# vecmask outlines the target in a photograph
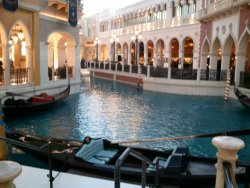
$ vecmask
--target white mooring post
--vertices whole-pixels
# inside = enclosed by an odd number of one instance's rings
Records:
[[[217,148],[218,152],[216,154],[217,158],[216,169],[217,167],[216,178],[216,183],[215,188],[224,188],[224,177],[223,162],[227,162],[231,164],[233,168],[234,172],[236,169],[236,162],[238,158],[237,152],[246,145],[244,143],[241,139],[229,136],[217,136],[219,137],[214,137],[212,140],[212,144]]]

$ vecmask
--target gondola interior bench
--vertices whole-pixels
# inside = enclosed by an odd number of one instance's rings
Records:
[[[75,156],[88,162],[102,164],[108,163],[110,161],[115,157],[118,152],[118,150],[114,149],[104,149],[103,140],[101,139],[96,139],[98,140],[92,139],[89,144],[83,144],[81,148],[77,151]]]
[[[172,152],[172,154],[167,158],[160,157],[156,157],[153,162],[156,164],[156,161],[159,160],[159,167],[160,171],[162,170],[167,171],[171,173],[180,173],[184,170],[186,169],[187,161],[189,153],[189,151],[187,147],[176,147]],[[156,167],[152,165],[151,165],[146,169],[150,172],[152,172],[156,170]]]

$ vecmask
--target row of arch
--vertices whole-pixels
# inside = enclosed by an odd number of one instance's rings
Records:
[[[31,36],[27,26],[20,20],[16,20],[7,32],[4,25],[0,21],[0,85],[11,85],[31,83],[34,84],[34,75],[43,75],[39,79],[42,77],[49,79],[48,71],[48,67],[53,67],[53,69],[65,66],[65,62],[67,62],[68,66],[75,66],[75,49],[76,43],[74,39],[70,33],[59,31],[54,31],[49,34],[44,46],[42,45],[35,50],[40,51],[40,66],[33,58],[35,49],[31,48],[32,44],[32,40],[35,40]],[[40,69],[47,72],[40,73]]]
[[[183,68],[202,69],[206,70],[207,69],[220,71],[223,70],[228,70],[232,69],[238,71],[238,75],[241,71],[250,72],[250,39],[249,32],[247,29],[238,42],[233,36],[233,34],[228,35],[224,43],[221,40],[218,35],[212,42],[206,37],[204,41],[201,42],[201,47],[197,46],[199,42],[190,37],[186,37],[182,40],[177,38],[172,38],[168,43],[161,39],[160,39],[155,42],[152,40],[138,42],[138,58],[136,62],[136,46],[134,42],[126,43],[117,42],[114,50],[114,44],[106,45],[108,44],[102,44],[99,49],[99,61],[116,61],[126,64],[134,64],[137,62],[146,65],[150,64],[156,66],[164,66],[164,63],[170,63],[171,67],[177,67],[180,63]],[[197,54],[199,50],[201,54]],[[241,63],[237,66],[237,62]]]

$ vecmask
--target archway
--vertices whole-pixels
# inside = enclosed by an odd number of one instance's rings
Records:
[[[108,59],[108,46],[106,44],[102,44],[100,48],[100,59],[103,63],[104,62],[106,61],[107,63]]]
[[[222,55],[221,50],[221,44],[218,38],[217,36],[212,46],[210,60],[210,72],[209,70],[210,78],[208,79],[215,80],[219,81],[221,76],[221,59]]]
[[[144,44],[141,40],[141,42],[139,42],[139,64],[142,65],[144,64]]]
[[[177,39],[175,38],[173,38],[170,42],[170,52],[171,52],[170,54],[171,58],[170,56],[171,62],[171,68],[178,68],[179,60],[179,43]]]
[[[165,59],[164,50],[165,52],[164,41],[161,39],[160,38],[157,42],[156,47],[157,45],[157,66],[163,67]]]
[[[147,43],[148,53],[148,65],[153,65],[154,57],[154,45],[152,41],[150,39]]]
[[[210,53],[209,48],[210,50],[209,44],[207,39],[206,39],[203,44],[202,47],[201,53],[200,66],[200,76],[201,80],[208,80],[209,78],[210,61],[210,55],[209,55]]]
[[[49,45],[48,46],[48,58],[49,76],[50,80],[63,79],[67,78],[67,76],[73,77],[74,76],[75,58],[75,48],[76,44],[75,41],[72,36],[68,33],[59,31],[55,31],[48,36],[48,40],[47,41]],[[68,69],[68,73],[66,72]]]
[[[116,46],[117,52],[116,56],[117,55],[116,61],[118,61],[115,63],[121,63],[122,61],[122,50],[120,42],[119,44],[118,42]]]
[[[33,71],[31,44],[30,36],[27,27],[20,21],[16,21],[18,22],[14,23],[10,30],[9,35],[9,58],[9,65],[5,65],[6,67],[6,71],[10,72],[10,84],[13,85],[32,83],[33,74],[32,69]]]
[[[192,69],[193,61],[193,54],[194,44],[192,38],[188,37],[186,37],[183,42],[184,45],[183,46],[184,55],[183,64],[183,69],[190,69],[188,70]]]
[[[247,88],[250,88],[250,32],[247,30],[246,30],[240,39],[236,56],[236,66],[235,77],[235,81],[236,85]]]
[[[234,40],[232,36],[230,35],[229,35],[224,45],[224,46],[222,54],[222,69],[225,73],[224,74],[226,78],[226,75],[227,71],[230,71],[230,77],[231,75],[230,81],[231,79],[231,84],[235,83],[234,82],[235,70],[236,63],[235,59],[236,49]]]

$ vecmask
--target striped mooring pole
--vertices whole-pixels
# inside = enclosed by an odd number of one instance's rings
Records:
[[[6,160],[7,158],[7,147],[5,141],[1,141],[0,139],[0,160]],[[3,120],[4,115],[1,111],[0,114],[0,136],[4,137],[6,136],[5,133],[5,128]]]
[[[228,71],[227,78],[226,87],[225,91],[225,95],[224,99],[227,100],[228,100],[229,93],[230,89],[230,85],[231,79],[230,71]]]

